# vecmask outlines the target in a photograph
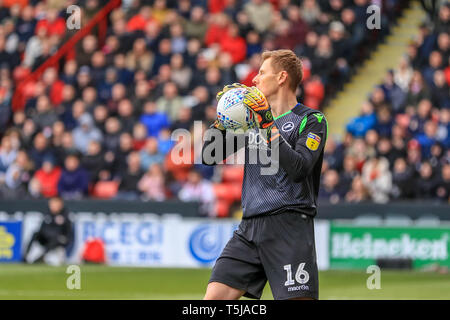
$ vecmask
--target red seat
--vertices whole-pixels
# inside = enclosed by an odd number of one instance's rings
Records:
[[[216,202],[216,213],[217,217],[222,217],[220,218],[229,217],[229,213],[230,207],[231,205],[229,201],[221,199],[218,199]]]
[[[115,197],[118,191],[119,183],[115,181],[100,181],[95,184],[95,185],[92,191],[92,196],[96,198],[109,199]]]
[[[225,165],[223,170],[222,177],[222,181],[225,182],[242,183],[244,174],[244,167],[242,166],[229,165]]]

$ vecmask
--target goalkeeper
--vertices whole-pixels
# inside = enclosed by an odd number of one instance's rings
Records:
[[[235,87],[246,88],[244,104],[254,112],[259,129],[250,129],[242,146],[237,145],[231,133],[227,133],[217,120],[206,134],[203,149],[203,160],[205,164],[215,165],[209,161],[207,150],[223,148],[223,161],[228,155],[226,149],[236,152],[239,148],[244,147],[246,155],[242,195],[243,219],[214,265],[204,299],[238,299],[242,296],[259,299],[268,280],[275,299],[318,299],[318,272],[316,257],[313,219],[317,212],[317,200],[325,143],[327,136],[327,123],[322,113],[298,103],[296,97],[296,90],[302,79],[302,62],[291,50],[265,51],[262,55],[263,63],[253,81],[256,87],[249,87],[239,84],[228,85],[216,96],[219,100],[223,93]],[[248,155],[256,148],[263,148],[270,151],[270,155],[278,154],[279,169],[271,175],[261,174],[264,162],[249,162]],[[259,130],[262,139],[248,139],[249,134],[255,134],[252,130]],[[222,142],[212,137],[212,133],[222,137]],[[227,143],[233,143],[233,148],[226,148]]]

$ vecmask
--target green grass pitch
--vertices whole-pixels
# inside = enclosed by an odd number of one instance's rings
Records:
[[[71,275],[66,273],[66,267],[54,267],[43,265],[0,264],[0,299],[148,299],[157,300],[202,299],[210,273],[210,269],[173,269],[113,267],[86,265],[81,265],[81,290],[69,290],[66,286],[67,278]],[[363,271],[330,271],[320,271],[320,299],[450,299],[450,275],[444,274],[404,271],[393,271],[381,270],[381,289],[368,290],[366,286],[368,275]],[[264,290],[262,299],[273,299],[269,285]]]

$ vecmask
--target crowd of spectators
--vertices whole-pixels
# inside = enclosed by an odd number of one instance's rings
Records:
[[[320,108],[326,94],[340,87],[349,77],[355,64],[364,58],[365,49],[385,35],[404,2],[400,0],[382,1],[382,31],[366,29],[368,0],[246,0],[125,0],[109,14],[107,34],[103,42],[97,35],[97,28],[83,38],[58,66],[47,68],[38,80],[27,85],[22,93],[24,104],[13,112],[11,102],[17,85],[57,51],[74,32],[66,29],[67,7],[74,4],[82,8],[82,27],[109,1],[97,0],[49,0],[45,1],[25,0],[18,1],[0,0],[0,198],[15,199],[50,197],[59,195],[65,199],[80,199],[98,195],[116,185],[106,197],[131,200],[138,199],[159,201],[176,198],[186,201],[198,200],[202,202],[201,210],[204,215],[217,215],[216,196],[213,182],[221,182],[220,169],[192,163],[197,154],[189,152],[182,153],[183,163],[176,163],[169,155],[175,144],[188,144],[184,150],[193,150],[193,142],[171,141],[171,133],[177,129],[191,130],[194,121],[203,120],[203,129],[215,120],[215,95],[224,85],[239,82],[249,85],[258,71],[261,51],[279,48],[290,48],[303,58],[305,79],[298,91],[298,98],[309,107]],[[436,116],[436,105],[423,115],[412,101],[406,107],[399,96],[406,92],[408,101],[423,96],[417,84],[423,72],[424,83],[430,80],[442,84],[442,76],[433,72],[448,65],[448,37],[440,36],[431,47],[441,55],[440,63],[424,61],[423,45],[415,49],[417,58],[407,60],[403,69],[392,75],[401,90],[391,90],[387,81],[368,102],[366,116],[375,119],[364,134],[348,136],[342,145],[328,142],[324,180],[331,184],[343,174],[351,185],[365,185],[368,179],[373,180],[372,168],[388,170],[384,160],[365,161],[361,157],[374,151],[381,143],[397,143],[395,132],[400,130],[386,124],[397,114],[411,117],[411,124],[417,123],[417,144],[429,142],[427,131],[442,131],[443,124],[424,124],[421,116]],[[437,147],[429,145],[431,171],[436,172],[436,160]],[[367,197],[357,187],[346,198],[350,202]],[[412,75],[413,81],[406,79],[414,63],[426,69]],[[434,90],[429,99],[445,99],[445,91]],[[439,107],[439,119],[448,118],[448,108]],[[372,136],[372,145],[366,144],[365,136]],[[442,166],[446,179],[448,185],[448,167]],[[324,189],[334,195],[333,187],[326,185]],[[397,190],[396,199],[403,196],[401,187]],[[373,201],[383,201],[387,198],[381,195]],[[441,144],[441,154],[445,153],[446,145]],[[402,166],[395,158],[395,168]],[[412,161],[407,157],[405,167]],[[359,146],[366,151],[355,150]]]
[[[332,203],[370,201],[385,203],[390,200],[426,199],[437,202],[450,203],[450,38],[450,5],[447,1],[438,8],[437,12],[421,25],[419,37],[410,43],[406,54],[401,59],[396,69],[388,71],[383,82],[375,87],[361,109],[361,114],[348,123],[346,136],[343,142],[328,141],[326,148],[323,185],[320,194],[321,199]]]

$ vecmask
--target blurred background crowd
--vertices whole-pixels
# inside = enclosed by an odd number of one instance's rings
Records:
[[[73,4],[81,6],[82,28],[109,2],[100,0],[70,1],[0,0],[0,199],[46,198],[59,195],[65,199],[95,198],[161,201],[165,200],[200,201],[202,215],[226,217],[239,202],[243,170],[238,166],[209,167],[197,164],[176,164],[169,155],[176,142],[171,140],[171,133],[177,129],[192,130],[193,121],[201,120],[205,129],[216,119],[215,95],[224,85],[239,82],[249,85],[259,69],[261,51],[282,48],[293,49],[304,61],[304,80],[297,91],[299,101],[310,107],[321,109],[352,75],[355,69],[388,33],[406,2],[399,0],[246,0],[125,0],[110,13],[104,41],[97,36],[98,27],[82,38],[57,66],[47,68],[37,80],[29,83],[21,93],[21,103],[13,108],[12,101],[18,84],[56,53],[77,30],[68,30],[65,23],[69,17],[66,8]],[[450,106],[449,28],[450,6],[446,3],[420,28],[420,37],[411,42],[407,54],[373,91],[361,108],[361,115],[349,121],[345,138],[341,142],[330,136],[326,146],[320,201],[341,202],[375,201],[381,204],[391,200],[422,199],[449,202],[450,176],[449,130]],[[366,8],[373,3],[381,6],[381,30],[368,30]],[[181,156],[193,160],[200,155],[192,152]]]

